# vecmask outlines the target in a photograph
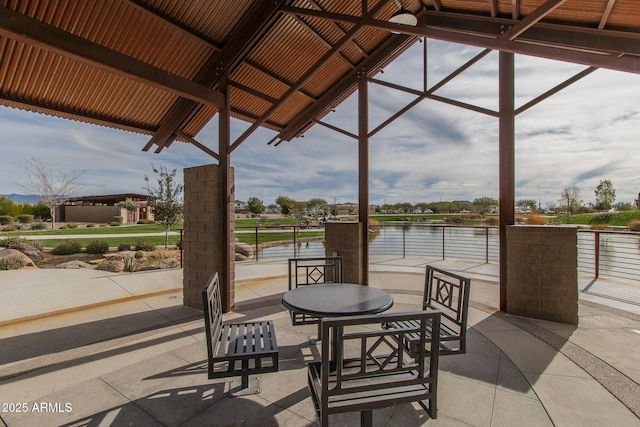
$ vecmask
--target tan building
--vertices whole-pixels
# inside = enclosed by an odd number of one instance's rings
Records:
[[[59,221],[66,222],[111,223],[115,217],[122,217],[122,224],[134,224],[143,219],[154,219],[147,202],[147,195],[127,193],[128,194],[102,195],[96,195],[73,198],[69,199],[66,204],[59,207],[59,211],[57,217]],[[127,201],[131,201],[139,205],[135,211],[129,211],[120,204]]]

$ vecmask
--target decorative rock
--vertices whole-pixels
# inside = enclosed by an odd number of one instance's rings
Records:
[[[135,271],[143,271],[160,269],[171,268],[179,268],[180,264],[178,260],[167,258],[169,259],[163,259],[153,263],[140,267]]]
[[[240,254],[241,253],[236,253],[235,256],[235,261],[246,261],[250,259],[244,255]]]
[[[16,243],[18,244],[11,245],[8,249],[13,249],[19,251],[30,258],[32,260],[36,262],[41,261],[45,258],[44,257],[41,251],[33,246],[25,243]]]
[[[0,258],[9,258],[14,257],[20,261],[23,268],[25,267],[36,268],[34,261],[26,255],[19,251],[14,249],[5,249],[0,251]]]
[[[72,260],[74,261],[69,261],[58,265],[54,268],[63,269],[93,269],[96,268],[92,265],[88,263],[82,261],[76,260]]]
[[[254,253],[254,249],[252,246],[245,243],[240,242],[236,242],[235,245],[235,252],[244,256],[248,258],[252,257]]]
[[[118,260],[110,260],[102,263],[97,266],[96,269],[103,271],[113,272],[116,273],[124,271],[124,264],[122,261]]]

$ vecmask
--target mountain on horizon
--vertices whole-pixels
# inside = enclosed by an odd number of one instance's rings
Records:
[[[0,197],[5,197],[13,201],[14,203],[19,204],[23,204],[28,203],[36,205],[40,199],[39,197],[31,195],[27,195],[14,193],[10,194],[0,195]]]

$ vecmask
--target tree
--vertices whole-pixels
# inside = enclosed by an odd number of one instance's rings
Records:
[[[474,199],[473,205],[482,215],[490,211],[490,209],[498,204],[498,202],[496,199],[486,196]]]
[[[579,189],[575,186],[570,186],[564,188],[562,192],[561,197],[558,201],[560,205],[566,208],[566,212],[571,215],[575,210],[579,208],[582,202]]]
[[[327,204],[326,200],[321,198],[311,198],[307,203],[307,205],[312,212],[316,215],[317,215],[318,211],[321,207],[328,205]]]
[[[73,192],[78,188],[80,179],[85,171],[78,171],[64,172],[54,168],[50,165],[37,158],[32,158],[29,160],[25,161],[25,182],[18,183],[18,186],[33,196],[39,198],[41,203],[47,206],[52,219],[52,230],[55,226],[55,211],[57,207],[63,205],[70,197]]]
[[[275,201],[277,205],[279,205],[281,209],[281,211],[283,215],[287,215],[291,214],[295,206],[295,201],[287,197],[283,196],[279,196]]]
[[[537,203],[536,200],[532,199],[524,199],[516,201],[515,206],[523,211],[528,212],[532,212],[536,210]]]
[[[252,214],[258,215],[265,211],[265,206],[264,208],[263,202],[256,197],[250,197],[247,202],[247,206],[249,210]]]
[[[10,199],[4,196],[0,196],[0,216],[10,216],[15,217],[19,215],[20,208]]]
[[[603,210],[608,210],[612,207],[616,197],[616,193],[614,188],[613,188],[611,180],[607,179],[600,181],[594,192],[596,200],[596,209]]]
[[[163,166],[157,168],[152,165],[153,172],[158,175],[157,182],[158,186],[153,188],[150,185],[150,181],[149,177],[145,175],[146,187],[149,197],[148,202],[154,216],[155,221],[164,225],[165,231],[165,249],[168,245],[168,235],[170,228],[182,219],[183,209],[182,197],[183,185],[175,182],[176,168],[170,172]]]

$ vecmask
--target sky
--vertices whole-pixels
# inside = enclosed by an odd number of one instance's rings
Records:
[[[640,190],[640,75],[600,69],[516,117],[516,200],[535,199],[544,207],[555,207],[564,188],[576,185],[585,204],[595,201],[594,190],[601,180],[610,179],[616,192],[616,202],[634,202]],[[370,202],[376,204],[412,203],[457,200],[473,200],[480,197],[498,198],[498,122],[496,118],[430,100],[424,100],[370,139]],[[18,183],[25,178],[25,162],[32,158],[40,159],[55,170],[84,171],[76,196],[124,193],[146,193],[144,175],[153,178],[152,166],[177,169],[179,177],[183,169],[217,162],[193,145],[176,142],[159,154],[141,151],[150,137],[0,106],[1,153],[0,160],[0,194],[25,193]],[[275,147],[267,144],[276,134],[271,130],[259,129],[230,155],[235,172],[236,201],[257,197],[266,205],[272,204],[279,195],[300,201],[321,197],[331,203],[358,202],[357,159],[357,141],[324,126],[316,125],[303,136]],[[496,110],[498,103],[498,52],[493,52],[435,94]],[[585,66],[516,55],[516,108],[583,70]],[[428,85],[432,86],[479,52],[478,48],[428,40]],[[375,78],[422,89],[422,45],[418,43]],[[411,101],[414,97],[376,84],[370,84],[369,129],[374,128]],[[357,98],[355,94],[324,118],[326,122],[357,133]],[[217,152],[217,116],[195,138]],[[241,121],[232,120],[232,138],[239,136],[249,125]]]

